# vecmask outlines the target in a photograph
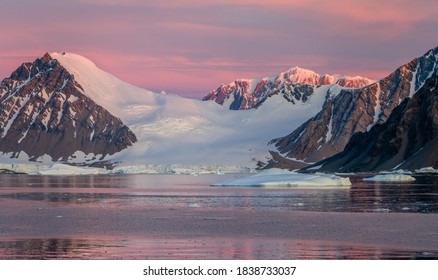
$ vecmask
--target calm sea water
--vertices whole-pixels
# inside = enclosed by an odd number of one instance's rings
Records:
[[[234,211],[254,210],[271,212],[300,211],[332,212],[407,213],[423,213],[434,214],[438,213],[438,176],[416,176],[417,181],[413,183],[373,183],[361,181],[361,176],[350,177],[354,185],[350,188],[329,188],[325,189],[295,188],[216,187],[210,185],[239,175],[204,175],[200,176],[178,175],[77,176],[34,176],[2,174],[0,178],[0,207],[4,204],[6,209],[19,220],[25,216],[20,214],[23,209],[33,209],[36,217],[47,210],[68,206],[84,213],[97,206],[123,210],[132,209],[146,211],[150,209],[163,209],[172,210],[196,208],[209,210]],[[117,259],[121,258],[132,259],[279,259],[368,259],[438,258],[438,252],[403,250],[395,250],[379,247],[342,244],[314,241],[292,242],[280,238],[273,241],[251,237],[231,238],[167,238],[162,240],[126,237],[96,236],[78,233],[71,237],[65,235],[48,237],[23,233],[33,232],[31,228],[17,228],[15,235],[11,225],[0,225],[0,259]],[[95,221],[99,226],[98,216]]]

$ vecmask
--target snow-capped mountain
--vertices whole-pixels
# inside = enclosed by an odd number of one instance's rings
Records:
[[[337,95],[330,96],[325,103],[321,111],[287,136],[276,139],[271,142],[284,158],[294,159],[311,163],[319,161],[342,151],[354,133],[368,131],[376,124],[381,124],[385,122],[393,110],[407,98],[411,98],[424,84],[427,79],[435,75],[438,70],[438,47],[402,66],[386,77],[368,86],[357,89],[344,89]]]
[[[126,83],[99,68],[91,61],[79,55],[68,53],[57,53],[47,54],[34,62],[24,64],[2,82],[0,90],[0,164],[15,157],[27,160],[92,164],[102,162],[134,170],[150,169],[165,173],[170,164],[174,173],[194,166],[219,170],[224,166],[238,172],[247,167],[256,167],[258,161],[267,161],[273,156],[289,167],[298,161],[314,162],[343,149],[354,132],[370,130],[375,124],[384,123],[394,108],[408,97],[412,97],[437,70],[438,48],[398,69],[386,78],[367,86],[352,89],[344,87],[350,79],[319,75],[295,68],[270,80],[265,80],[265,84],[282,80],[282,93],[271,91],[264,100],[259,98],[251,110],[231,110],[216,100],[208,102],[190,99],[168,94],[157,94]],[[269,152],[267,144],[273,138],[279,153]],[[357,87],[372,81],[359,79]],[[224,104],[232,104],[230,96]],[[261,80],[250,87],[262,84]]]
[[[101,159],[124,149],[137,141],[135,135],[124,125],[120,119],[111,115],[108,111],[85,95],[83,87],[76,81],[74,76],[48,53],[41,58],[36,60],[32,63],[24,63],[8,78],[3,80],[0,85],[0,151],[8,157],[28,157],[32,160],[52,159],[66,161],[85,154],[90,155],[90,159]]]
[[[354,134],[346,146],[344,151],[316,164],[311,169],[320,171],[343,172],[356,172],[390,170],[398,168],[412,170],[428,167],[438,167],[438,77],[436,72],[425,83],[411,98],[407,98],[394,109],[386,122],[374,126],[367,132]]]
[[[101,160],[119,165],[164,165],[174,164],[200,166],[221,166],[256,167],[258,160],[266,160],[270,155],[266,145],[272,138],[284,135],[297,127],[320,110],[324,104],[327,91],[338,92],[342,89],[337,85],[327,85],[317,88],[307,101],[293,103],[285,101],[281,96],[273,96],[257,109],[240,111],[230,110],[213,102],[205,102],[181,97],[169,94],[157,94],[134,86],[124,82],[97,67],[93,62],[79,55],[68,53],[53,53],[36,60],[35,65],[40,65],[30,79],[26,68],[34,64],[29,63],[10,78],[3,81],[1,105],[6,113],[2,118],[3,127],[15,127],[8,130],[0,146],[0,152],[4,153],[2,159],[11,157],[11,152],[25,151],[31,158],[36,159],[44,154],[51,155],[53,161],[60,159],[59,153],[63,153],[62,161],[82,163],[91,163]],[[109,131],[107,126],[112,120],[120,119],[116,126],[126,131],[124,139],[116,129],[110,133],[126,144],[118,150],[95,150],[93,144]],[[31,149],[26,149],[35,143],[41,143],[36,153]],[[102,137],[108,145],[115,143],[115,139]],[[19,129],[20,120],[22,115],[27,124]],[[72,112],[74,104],[83,104]],[[21,131],[11,138],[11,131]],[[82,113],[75,112],[81,108],[86,111]],[[53,146],[56,140],[60,140],[57,146]],[[65,156],[73,153],[75,157]],[[15,109],[10,110],[11,103]],[[103,155],[94,159],[97,154]]]
[[[320,75],[310,70],[297,67],[293,67],[287,71],[283,72],[278,75],[256,79],[239,79],[227,85],[222,85],[203,98],[204,101],[211,100],[232,110],[245,110],[258,107],[269,97],[279,94],[291,103],[306,102],[318,87],[325,85],[336,84],[343,87],[354,88],[364,87],[375,81],[359,76],[354,77],[339,75]]]

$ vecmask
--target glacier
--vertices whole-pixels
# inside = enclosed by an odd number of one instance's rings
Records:
[[[104,157],[103,161],[116,163],[116,166],[136,166],[137,171],[144,165],[187,165],[191,171],[195,172],[205,166],[238,166],[237,170],[255,169],[259,160],[265,161],[270,158],[267,144],[271,139],[281,136],[294,129],[318,112],[324,104],[329,85],[320,86],[306,103],[295,104],[286,101],[279,95],[271,97],[260,108],[243,111],[231,111],[212,101],[208,102],[186,98],[171,94],[160,94],[136,87],[120,80],[99,68],[91,61],[79,55],[70,53],[51,53],[51,57],[55,59],[72,74],[82,88],[78,88],[84,94],[122,120],[137,136],[138,142],[124,150],[113,155]],[[78,162],[72,159],[72,163]]]

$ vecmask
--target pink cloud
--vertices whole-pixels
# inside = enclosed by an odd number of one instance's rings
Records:
[[[343,1],[295,0],[213,0],[209,1],[187,0],[154,1],[136,0],[89,0],[63,1],[48,0],[48,5],[25,5],[28,0],[10,2],[0,10],[0,24],[7,27],[0,30],[0,75],[7,76],[24,61],[32,60],[48,51],[65,51],[78,53],[95,61],[98,66],[124,80],[146,88],[203,95],[220,84],[230,82],[238,78],[252,78],[276,74],[296,65],[322,73],[337,73],[380,78],[402,64],[432,47],[438,42],[438,21],[435,14],[438,9],[438,2],[434,0],[419,0],[415,1],[399,0],[377,1],[347,0]],[[35,21],[34,14],[43,15]]]

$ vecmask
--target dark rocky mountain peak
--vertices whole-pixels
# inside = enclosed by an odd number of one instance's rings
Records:
[[[438,70],[438,47],[432,49],[422,56],[400,67],[385,78],[365,87],[356,89],[344,89],[337,95],[328,97],[321,111],[287,136],[276,139],[271,142],[283,157],[311,163],[319,161],[342,151],[354,133],[369,131],[374,125],[385,123],[392,111],[407,98],[412,97],[424,84],[427,79],[435,75]]]
[[[77,151],[87,154],[95,154],[99,159],[122,150],[136,142],[136,137],[120,119],[112,115],[105,109],[86,96],[81,85],[76,82],[74,76],[67,71],[58,61],[47,53],[42,57],[37,59],[32,63],[28,62],[23,64],[0,84],[0,152],[11,157],[16,157],[23,152],[27,154],[31,160],[37,160],[40,156],[48,155],[55,161],[67,161],[73,157]]]
[[[316,164],[318,171],[343,172],[360,172],[390,170],[398,168],[412,170],[427,167],[438,167],[438,76],[434,73],[412,98],[408,98],[395,108],[385,123],[375,125],[369,131],[355,133],[346,146],[344,151]]]

